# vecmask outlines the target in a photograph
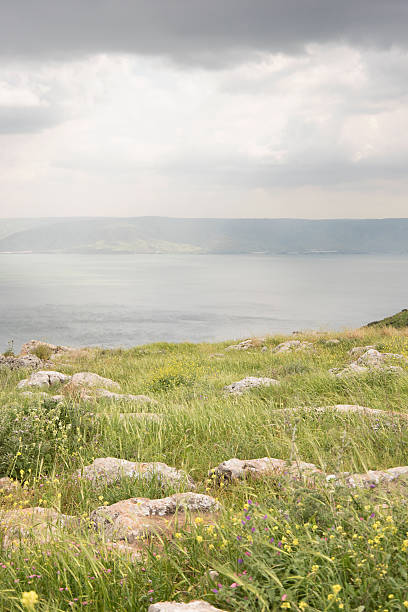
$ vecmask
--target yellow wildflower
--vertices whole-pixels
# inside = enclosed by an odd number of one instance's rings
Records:
[[[35,606],[38,602],[39,599],[37,593],[34,591],[30,591],[28,592],[23,592],[21,599],[21,604],[22,602],[23,607],[29,610],[34,610]]]

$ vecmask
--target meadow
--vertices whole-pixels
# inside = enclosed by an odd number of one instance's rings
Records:
[[[158,403],[142,405],[101,399],[91,404],[73,392],[58,403],[46,398],[24,397],[15,385],[30,373],[0,368],[0,476],[10,476],[22,486],[0,494],[0,611],[31,610],[50,612],[86,609],[101,612],[147,611],[152,602],[203,599],[225,611],[289,610],[383,612],[408,609],[408,535],[407,488],[403,478],[396,486],[353,488],[290,478],[287,474],[228,482],[212,477],[211,469],[229,458],[251,459],[265,457],[313,463],[326,474],[385,469],[408,464],[408,422],[397,415],[408,412],[408,365],[402,362],[400,374],[381,370],[340,378],[329,373],[330,368],[347,366],[352,360],[348,352],[355,346],[374,345],[378,351],[408,355],[408,330],[374,327],[335,333],[306,333],[295,336],[272,336],[246,350],[225,350],[231,342],[212,344],[152,344],[125,350],[84,349],[54,357],[52,369],[68,374],[90,371],[118,382],[123,393],[145,394]],[[160,498],[176,493],[176,489],[157,480],[123,478],[112,485],[72,479],[73,472],[100,457],[114,457],[143,462],[159,461],[186,471],[197,484],[196,492],[213,496],[222,506],[214,518],[188,521],[165,536],[155,536],[139,544],[137,558],[100,538],[91,528],[58,529],[48,538],[26,537],[13,546],[6,546],[6,530],[1,528],[1,512],[39,506],[87,520],[93,509],[133,497]],[[224,386],[248,376],[277,378],[279,385],[252,389],[240,396],[226,395]],[[307,409],[339,404],[358,405],[389,412],[387,420],[357,413],[315,412]],[[294,338],[314,344],[311,350],[272,353],[277,344]],[[158,413],[159,420],[120,418],[120,414],[133,412]],[[50,396],[60,389],[49,389]]]

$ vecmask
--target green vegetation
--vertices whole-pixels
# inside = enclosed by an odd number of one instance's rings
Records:
[[[379,321],[375,321],[368,324],[367,323],[367,327],[382,327],[391,326],[395,328],[408,328],[408,309],[403,309],[402,311],[394,315],[385,318]]]
[[[151,601],[204,599],[227,611],[295,610],[363,612],[405,610],[408,606],[408,516],[406,510],[406,483],[391,488],[355,489],[310,483],[283,476],[226,483],[209,476],[209,471],[226,459],[271,457],[312,462],[327,473],[364,471],[408,465],[408,427],[395,413],[408,413],[408,366],[401,361],[402,373],[375,372],[339,379],[329,374],[328,368],[346,366],[352,359],[347,351],[356,346],[372,345],[384,352],[408,354],[408,331],[371,327],[335,335],[339,343],[327,344],[328,334],[295,336],[313,343],[313,350],[274,354],[271,349],[288,338],[281,336],[266,339],[266,352],[259,346],[243,351],[225,351],[227,344],[153,344],[126,350],[89,349],[56,356],[52,369],[68,373],[91,371],[119,382],[123,393],[147,394],[159,403],[142,405],[103,400],[91,405],[72,392],[62,403],[22,396],[15,386],[28,372],[0,369],[0,476],[13,476],[24,484],[19,490],[0,494],[0,510],[40,506],[84,518],[96,507],[132,497],[160,498],[176,490],[157,481],[123,479],[116,484],[92,483],[71,478],[75,470],[99,457],[117,457],[135,461],[160,461],[188,472],[197,483],[197,492],[215,496],[223,506],[219,516],[180,527],[167,539],[156,538],[140,543],[141,560],[133,560],[119,548],[110,548],[92,529],[55,531],[50,541],[22,541],[13,547],[0,547],[0,609],[9,612],[24,611],[23,594],[34,590],[39,597],[32,610],[51,612],[86,609],[95,612],[147,611]],[[390,419],[374,418],[360,414],[306,411],[282,413],[281,408],[330,406],[336,404],[356,404],[390,412]],[[279,379],[279,385],[254,389],[241,396],[225,396],[222,387],[247,376],[261,376]],[[161,421],[119,420],[119,413],[141,410],[162,414]],[[50,388],[50,396],[61,391]]]
[[[40,344],[34,348],[31,352],[31,353],[35,355],[40,359],[46,361],[50,358],[53,352],[52,348],[46,344]]]

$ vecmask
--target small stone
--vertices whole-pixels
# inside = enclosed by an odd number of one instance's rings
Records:
[[[335,345],[340,344],[340,340],[338,339],[326,339],[325,341],[324,339],[324,344],[329,345]]]
[[[195,484],[191,477],[187,475],[184,471],[169,466],[164,463],[158,462],[143,463],[108,457],[108,458],[96,458],[93,463],[76,472],[77,476],[95,483],[108,484],[115,482],[123,478],[145,479],[149,480],[157,478],[162,485],[183,486],[191,489],[195,489]]]
[[[268,387],[272,385],[276,385],[279,384],[279,381],[270,378],[262,377],[256,377],[250,376],[238,381],[224,387],[224,391],[231,394],[238,395],[242,395],[246,391],[252,388],[260,387],[264,386]]]
[[[26,539],[32,536],[37,541],[45,542],[49,541],[56,532],[60,529],[68,527],[77,527],[80,521],[75,517],[58,513],[58,512],[49,508],[39,507],[33,507],[16,510],[0,511],[0,529],[6,534],[3,543],[6,547],[18,545],[21,539]]]
[[[252,348],[258,348],[264,344],[265,338],[252,338],[245,340],[235,345],[231,345],[225,348],[226,351],[237,350],[243,350],[245,351]]]
[[[27,379],[22,380],[18,383],[17,388],[19,389],[27,387],[48,387],[54,384],[59,383],[65,383],[69,381],[71,377],[62,373],[54,371],[48,370],[50,371],[39,371],[33,374]]]

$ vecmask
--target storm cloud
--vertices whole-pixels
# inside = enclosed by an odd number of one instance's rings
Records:
[[[142,0],[0,1],[0,216],[14,216],[87,214],[124,215],[159,214],[177,216],[266,216],[339,217],[406,216],[408,145],[403,137],[408,128],[408,1],[402,0]]]

